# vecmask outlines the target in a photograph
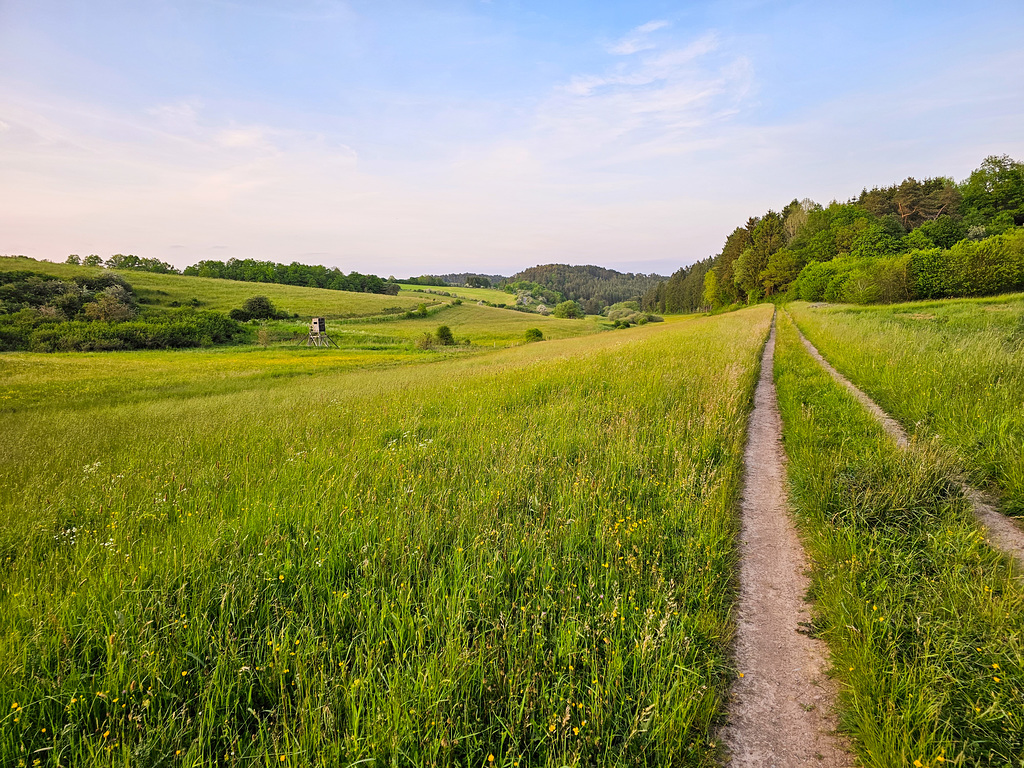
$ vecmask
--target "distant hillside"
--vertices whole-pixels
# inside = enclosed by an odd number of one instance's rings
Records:
[[[656,274],[626,273],[591,265],[577,266],[562,264],[549,264],[529,268],[514,275],[508,282],[532,282],[558,292],[567,298],[580,302],[588,313],[598,313],[605,307],[623,301],[640,301],[645,294],[667,278]]]

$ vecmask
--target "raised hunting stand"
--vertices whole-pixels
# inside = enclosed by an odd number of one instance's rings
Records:
[[[305,346],[328,347],[332,346],[339,348],[337,344],[326,334],[326,325],[325,318],[319,317],[311,320],[309,333],[306,342]]]

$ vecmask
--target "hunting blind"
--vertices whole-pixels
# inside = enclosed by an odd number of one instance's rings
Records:
[[[326,334],[326,322],[324,317],[316,317],[311,319],[309,333],[306,340],[306,346],[329,347],[332,345],[337,348],[339,346]]]

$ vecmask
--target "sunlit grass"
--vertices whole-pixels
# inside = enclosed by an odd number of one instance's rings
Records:
[[[742,313],[551,342],[409,366],[268,379],[203,397],[161,396],[75,408],[58,398],[0,417],[0,702],[0,764],[40,758],[52,765],[486,765],[619,765],[712,765],[717,751],[708,738],[727,687],[738,483],[747,410],[770,312],[762,306]],[[161,375],[178,361],[199,386],[234,368],[244,377],[262,351],[213,355],[125,353],[108,375],[159,392]],[[53,355],[54,365],[23,373],[19,392],[54,386],[74,365]],[[99,366],[91,361],[91,385],[102,389]],[[311,353],[295,365],[328,360]]]
[[[792,314],[806,335],[837,368],[868,393],[911,432],[926,437],[938,434],[946,448],[954,452],[977,481],[991,485],[1002,493],[1004,511],[1020,516],[1024,511],[1024,297],[1017,295],[986,299],[958,300],[863,308],[843,306],[817,308],[804,304],[792,305]]]

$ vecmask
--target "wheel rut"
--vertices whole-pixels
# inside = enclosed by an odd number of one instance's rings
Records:
[[[987,540],[992,546],[1003,551],[1012,557],[1019,568],[1024,569],[1024,531],[1010,519],[998,512],[994,503],[987,495],[960,480],[961,490],[972,505],[974,515],[983,530]],[[910,444],[908,435],[901,425],[876,404],[870,397],[834,368],[802,333],[794,323],[801,340],[806,349],[835,380],[844,386],[879,420],[886,431],[901,448],[908,448]]]
[[[740,675],[732,688],[728,724],[721,733],[733,767],[792,768],[803,766],[842,768],[853,763],[835,735],[834,690],[826,675],[826,644],[803,633],[812,621],[805,598],[809,585],[806,558],[787,506],[785,456],[781,442],[781,424],[773,375],[775,328],[774,320],[763,354],[745,451],[742,507],[740,586],[737,626],[736,661]]]

